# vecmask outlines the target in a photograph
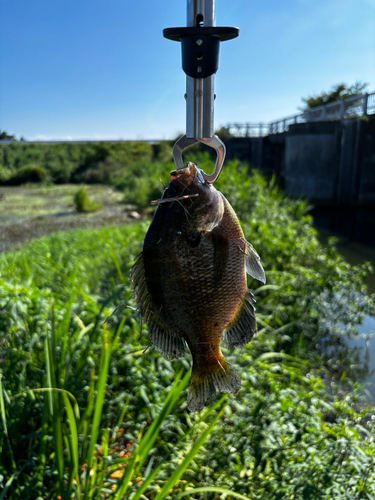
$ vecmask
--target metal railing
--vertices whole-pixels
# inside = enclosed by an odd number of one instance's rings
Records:
[[[374,92],[370,94],[367,94],[367,115],[370,114],[375,114],[375,92]]]
[[[339,101],[311,109],[302,113],[286,117],[282,119],[266,124],[263,123],[255,124],[248,123],[242,124],[235,123],[229,124],[225,127],[229,134],[236,137],[261,137],[272,134],[286,132],[291,124],[318,121],[327,121],[340,120],[373,114],[375,114],[375,92],[352,97]]]
[[[269,124],[260,123],[256,124],[248,123],[242,124],[236,123],[226,125],[225,130],[231,135],[237,137],[262,137],[268,135],[269,128]]]

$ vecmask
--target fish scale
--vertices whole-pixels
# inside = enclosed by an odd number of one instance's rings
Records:
[[[197,412],[218,392],[236,393],[240,388],[242,382],[222,354],[220,348],[221,340],[229,348],[243,346],[251,340],[256,331],[254,300],[246,285],[246,272],[265,283],[265,276],[258,254],[245,239],[235,212],[223,195],[203,179],[195,165],[188,163],[187,168],[171,172],[171,179],[146,235],[142,252],[130,272],[131,286],[138,308],[147,325],[150,339],[157,351],[167,359],[172,360],[184,355],[186,342],[190,350],[193,360],[192,374],[188,397],[188,409]]]

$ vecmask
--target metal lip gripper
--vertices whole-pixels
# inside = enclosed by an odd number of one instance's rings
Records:
[[[220,42],[232,39],[238,36],[239,28],[223,27],[216,27],[215,18],[215,0],[187,0],[187,27],[179,28],[167,28],[163,30],[163,36],[168,39],[181,42],[182,60],[182,67],[186,75],[186,134],[177,140],[173,148],[173,157],[177,169],[184,168],[182,153],[185,148],[199,141],[215,149],[217,156],[213,173],[209,175],[202,172],[204,179],[209,183],[215,182],[221,171],[224,162],[226,150],[225,146],[218,136],[214,135],[214,75],[218,69]]]

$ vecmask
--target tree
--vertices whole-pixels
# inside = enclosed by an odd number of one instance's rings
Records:
[[[364,90],[369,84],[358,81],[353,85],[349,86],[344,83],[337,84],[331,87],[329,93],[323,92],[319,95],[314,96],[310,96],[306,98],[302,98],[306,106],[299,108],[304,111],[334,102],[340,101],[345,99],[363,94]]]
[[[8,133],[4,131],[2,131],[0,129],[0,140],[16,140],[15,136],[13,135],[6,134]]]

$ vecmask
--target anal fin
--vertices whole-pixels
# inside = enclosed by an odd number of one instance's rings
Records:
[[[243,346],[250,342],[257,330],[257,327],[255,315],[255,309],[254,305],[255,301],[251,292],[248,289],[242,299],[242,302],[234,318],[232,324],[223,332],[222,341],[225,346],[229,348],[233,348]]]
[[[175,360],[183,356],[185,352],[185,344],[184,340],[180,337],[165,329],[158,327],[146,320],[148,326],[149,334],[149,339],[153,344],[157,352],[159,352],[166,360],[171,361]]]
[[[130,271],[129,276],[132,293],[135,299],[138,309],[148,328],[149,338],[155,348],[166,360],[171,361],[179,358],[183,356],[185,352],[185,342],[181,336],[176,332],[171,331],[163,322],[160,317],[160,312],[154,303],[147,287],[142,253],[136,257],[136,261]]]

